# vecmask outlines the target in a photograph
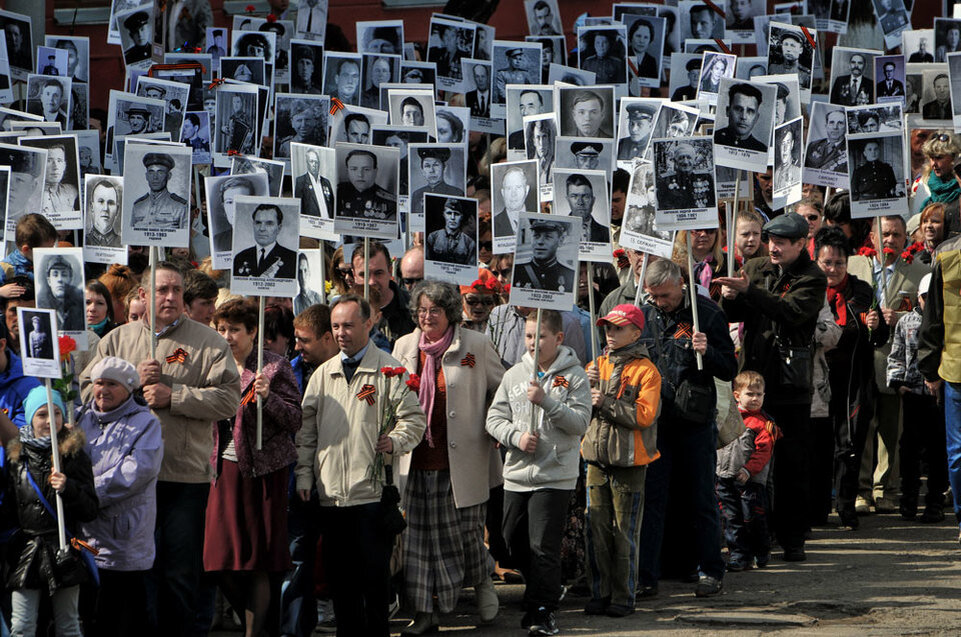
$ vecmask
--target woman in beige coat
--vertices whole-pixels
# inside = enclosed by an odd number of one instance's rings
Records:
[[[407,474],[405,493],[408,527],[405,542],[404,571],[408,595],[417,615],[401,634],[417,636],[437,629],[440,614],[453,611],[461,588],[474,585],[481,620],[486,623],[497,617],[498,601],[490,576],[494,566],[483,543],[486,508],[490,488],[502,483],[502,463],[485,428],[486,411],[505,371],[487,335],[461,328],[462,304],[457,286],[429,280],[419,283],[411,293],[411,308],[418,325],[414,332],[397,340],[393,354],[412,373],[421,375],[419,399],[429,422],[422,442],[401,461],[401,474]]]

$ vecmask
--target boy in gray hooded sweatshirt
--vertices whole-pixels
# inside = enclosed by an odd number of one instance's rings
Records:
[[[505,373],[488,413],[486,430],[508,450],[504,465],[504,494],[503,533],[512,554],[530,556],[529,564],[519,565],[526,579],[522,627],[529,628],[529,635],[552,635],[558,632],[554,617],[562,590],[560,550],[569,500],[578,478],[580,440],[587,428],[591,414],[590,391],[586,374],[573,350],[563,345],[562,318],[557,311],[543,310],[541,316],[537,381],[534,377],[533,353],[537,327],[536,312],[529,314],[524,328],[528,353]]]

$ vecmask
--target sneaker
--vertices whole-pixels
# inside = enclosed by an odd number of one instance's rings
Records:
[[[610,597],[600,598],[592,598],[586,605],[583,612],[587,615],[591,615],[595,616],[604,615],[610,603]]]
[[[610,617],[621,618],[633,614],[635,611],[634,607],[620,604],[610,604],[606,610],[606,615]]]
[[[943,507],[933,504],[928,504],[919,519],[920,522],[928,524],[942,522],[945,518]]]
[[[695,597],[708,597],[716,595],[720,593],[723,585],[721,580],[707,575],[701,575],[695,589]]]
[[[741,572],[750,569],[750,563],[746,561],[739,559],[732,559],[727,563],[726,570],[729,572]]]
[[[871,513],[871,503],[868,499],[863,496],[857,496],[855,503],[855,511],[857,515],[867,515]]]
[[[532,636],[555,635],[560,631],[557,627],[553,611],[548,611],[545,607],[541,607],[536,610],[534,623],[530,626],[528,635]]]
[[[658,585],[649,586],[645,585],[638,586],[636,593],[636,598],[647,599],[655,597],[658,595]]]

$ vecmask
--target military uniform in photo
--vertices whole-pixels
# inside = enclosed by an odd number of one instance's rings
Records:
[[[766,151],[768,146],[751,135],[744,139],[739,139],[734,127],[730,125],[717,131],[714,138],[714,143],[718,145],[740,148],[753,151]]]
[[[572,290],[574,285],[574,270],[563,265],[555,257],[544,263],[531,262],[515,265],[514,287],[519,288],[541,289],[545,290],[563,292]]]
[[[121,236],[112,227],[108,233],[102,233],[92,227],[85,233],[84,240],[85,245],[89,247],[106,247],[117,248],[121,247]]]
[[[706,173],[691,173],[689,174],[676,174],[667,178],[665,182],[659,185],[657,191],[657,200],[658,208],[662,210],[677,210],[710,207],[714,207],[714,185],[712,176]]]
[[[131,226],[138,230],[177,230],[186,227],[187,201],[178,195],[170,192],[165,185],[160,191],[151,191],[137,199],[133,204]],[[172,171],[175,163],[170,155],[163,153],[148,153],[144,156],[143,163],[145,168],[155,165],[161,165],[166,167],[168,171]]]
[[[396,215],[396,197],[390,192],[375,184],[363,191],[359,191],[349,182],[338,183],[337,196],[338,215],[348,217],[383,220],[393,220]]]
[[[38,329],[30,332],[29,339],[29,352],[28,356],[32,358],[49,359],[53,357],[52,341],[48,333]]]
[[[851,190],[854,200],[859,201],[889,198],[895,196],[896,180],[892,167],[887,163],[880,161],[871,161],[864,164],[856,169],[852,177]]]
[[[807,151],[805,165],[809,168],[838,172],[845,172],[847,168],[847,155],[845,143],[843,138],[838,142],[832,142],[828,137],[809,144]]]

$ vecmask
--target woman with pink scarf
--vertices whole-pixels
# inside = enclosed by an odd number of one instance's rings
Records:
[[[462,303],[457,286],[425,279],[412,290],[410,307],[418,326],[413,333],[398,339],[393,354],[412,374],[420,374],[419,401],[427,417],[428,426],[421,444],[401,460],[400,474],[408,476],[404,493],[408,526],[405,542],[404,569],[407,595],[416,615],[401,634],[414,636],[437,630],[441,615],[454,610],[462,587],[474,586],[481,622],[488,623],[496,617],[499,603],[491,581],[493,562],[484,545],[484,527],[489,489],[502,483],[502,461],[485,429],[486,412],[505,370],[488,336],[461,327]]]

